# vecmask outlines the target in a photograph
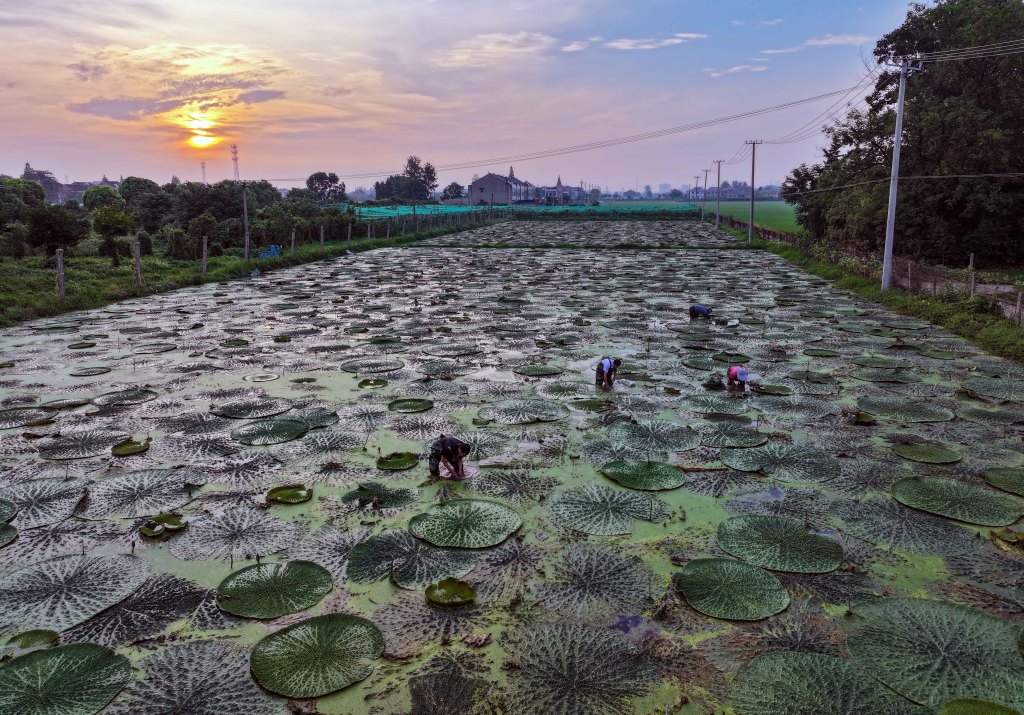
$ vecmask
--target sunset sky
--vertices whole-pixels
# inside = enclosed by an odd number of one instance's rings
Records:
[[[413,152],[440,166],[586,143],[705,120],[852,86],[862,77],[875,39],[903,21],[907,3],[897,0],[748,2],[584,0],[388,0],[355,2],[319,0],[225,2],[214,0],[35,0],[29,4],[0,0],[0,37],[6,58],[0,66],[0,172],[19,176],[25,162],[75,181],[140,174],[165,183],[173,175],[197,181],[205,158],[208,181],[231,177],[230,143],[238,142],[242,178],[269,178],[279,185],[321,169],[344,175],[396,171]],[[613,148],[515,164],[516,175],[539,184],[588,182],[614,188],[688,182],[713,160],[733,158],[745,138],[774,139],[803,126],[836,100],[827,100],[729,124]],[[758,148],[758,184],[781,180],[794,164],[814,159],[819,140]],[[440,172],[441,185],[491,171],[508,172],[508,163]],[[749,161],[725,167],[722,178],[749,179]],[[346,179],[349,188],[372,184],[373,178]]]

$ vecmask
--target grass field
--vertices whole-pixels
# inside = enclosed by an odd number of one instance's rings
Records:
[[[800,228],[795,219],[794,207],[787,203],[779,201],[757,201],[755,205],[755,225],[763,226],[772,229],[792,233],[798,233]],[[749,216],[749,202],[730,201],[721,203],[721,215],[746,221]],[[715,209],[715,202],[708,202],[707,211],[713,216]]]

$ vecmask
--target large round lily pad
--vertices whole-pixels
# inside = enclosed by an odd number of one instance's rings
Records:
[[[364,679],[372,672],[374,663],[383,654],[384,646],[383,636],[374,624],[363,618],[341,614],[332,614],[309,619],[266,636],[253,649],[251,660],[252,673],[257,682],[269,691],[291,698],[314,698],[332,693]]]
[[[604,464],[601,468],[601,472],[606,476],[614,480],[623,486],[633,489],[654,491],[674,489],[684,485],[687,475],[678,467],[667,463],[654,461],[632,462],[619,460]]]
[[[416,536],[440,547],[465,548],[485,548],[499,544],[523,525],[519,515],[511,509],[495,502],[473,499],[456,499],[432,507],[428,512],[415,516],[410,520],[409,529]]]
[[[564,405],[539,399],[520,399],[516,400],[508,400],[484,407],[479,410],[479,416],[484,419],[492,420],[502,424],[512,425],[555,421],[567,416],[570,412]]]
[[[283,443],[302,437],[309,429],[309,425],[303,420],[284,418],[276,418],[272,419],[263,419],[247,423],[231,432],[231,438],[243,444],[254,446],[266,446]]]
[[[458,607],[470,605],[474,602],[476,596],[475,591],[468,583],[454,578],[448,578],[427,587],[425,594],[428,601],[436,605],[448,607]]]
[[[847,659],[816,653],[790,652],[775,652],[761,655],[739,673],[734,683],[732,701],[737,715],[870,715],[924,715],[917,706],[889,690]]]
[[[863,397],[858,400],[857,405],[859,409],[870,414],[902,422],[937,422],[951,420],[954,416],[953,412],[945,408],[929,404],[918,399],[913,400],[897,397]]]
[[[730,559],[716,558],[690,560],[673,578],[673,584],[693,608],[709,616],[731,620],[760,620],[780,612],[788,606],[790,600],[789,595],[782,583],[773,574],[758,567]]]
[[[434,404],[432,400],[416,398],[404,398],[391,401],[387,404],[390,411],[402,413],[417,413],[424,412],[433,408]]]
[[[52,419],[57,413],[57,409],[51,409],[44,407],[20,407],[0,410],[0,430],[6,430],[28,425]]]
[[[726,448],[721,450],[720,459],[727,466],[742,471],[760,471],[767,475],[783,481],[794,482],[824,482],[838,477],[842,471],[840,463],[826,451],[810,446],[778,442],[769,442],[762,446],[754,448]]]
[[[418,464],[418,457],[415,453],[409,452],[395,452],[379,457],[376,461],[376,467],[381,470],[392,471],[400,471],[413,468]]]
[[[800,520],[788,517],[769,515],[747,515],[732,518],[720,523],[717,532],[718,543],[725,551],[752,564],[772,570],[799,573],[827,573],[835,570],[841,565],[843,554],[841,545],[836,541],[827,537],[810,533]]]
[[[142,470],[111,477],[88,486],[89,497],[87,507],[82,513],[84,517],[94,519],[107,517],[130,518],[149,516],[178,508],[193,499],[184,482],[189,470]]]
[[[513,368],[514,373],[530,377],[539,377],[559,375],[563,372],[562,368],[551,365],[542,365],[537,364],[533,365],[524,365]]]
[[[1007,526],[1024,515],[1024,501],[1014,497],[999,493],[978,485],[947,477],[910,477],[896,482],[892,487],[892,496],[905,505],[960,521],[987,526]]]
[[[895,597],[880,599],[855,607],[849,626],[848,646],[858,665],[890,688],[918,703],[936,708],[953,698],[969,697],[990,699],[1019,709],[1024,707],[1024,660],[1017,648],[1017,631],[1014,624],[989,614],[957,604],[916,598]]]
[[[939,444],[931,443],[913,443],[911,444],[897,444],[892,447],[893,452],[902,457],[911,461],[934,464],[945,464],[959,462],[962,456],[957,451]]]
[[[405,506],[417,500],[421,491],[417,489],[388,487],[377,482],[363,482],[358,484],[356,489],[346,493],[342,498],[343,502],[349,504],[354,503],[361,507],[370,506],[381,509],[389,509]]]
[[[685,451],[695,448],[700,442],[700,433],[686,426],[666,420],[654,419],[635,422],[617,422],[608,429],[610,439],[631,445],[636,450],[649,454]]]
[[[269,619],[301,611],[313,606],[331,591],[333,584],[331,574],[321,566],[312,562],[298,560],[253,565],[231,574],[220,583],[217,590],[217,602],[220,609],[239,616],[260,619]]]
[[[449,577],[462,577],[470,571],[476,559],[475,553],[471,551],[436,547],[414,537],[408,531],[393,529],[365,539],[352,548],[347,563],[347,577],[358,583],[378,581],[390,577],[401,589],[420,589]]]
[[[1024,379],[1018,379],[983,377],[979,377],[965,380],[962,386],[970,391],[980,395],[1006,401],[1020,402],[1024,403]]]
[[[102,709],[133,677],[132,667],[127,658],[105,647],[89,643],[81,643],[30,652],[15,659],[0,668],[0,711],[6,715],[92,715]]]
[[[260,397],[233,401],[211,407],[209,411],[217,416],[234,419],[257,419],[269,417],[283,413],[291,409],[293,403],[286,398],[266,397]]]
[[[1021,711],[985,700],[957,698],[946,703],[937,711],[936,715],[1021,715]]]
[[[1004,491],[1019,495],[1024,497],[1024,468],[991,468],[984,471],[981,476],[990,484],[995,487]]]
[[[61,631],[76,625],[128,597],[144,582],[150,571],[148,564],[141,559],[123,554],[102,556],[73,554],[34,563],[0,577],[0,626],[15,625],[22,629],[38,628]]]
[[[670,511],[668,505],[649,494],[623,491],[593,483],[587,483],[580,487],[555,494],[549,501],[549,509],[555,522],[561,527],[593,535],[614,535],[631,533],[636,520],[645,520],[657,523],[667,520]]]
[[[93,404],[101,406],[127,406],[140,404],[157,399],[158,395],[155,391],[143,388],[135,388],[102,394],[92,399]]]
[[[109,454],[112,447],[130,438],[128,434],[115,430],[103,428],[96,428],[63,433],[58,436],[40,441],[39,448],[39,454],[43,459],[59,461],[83,459]]]

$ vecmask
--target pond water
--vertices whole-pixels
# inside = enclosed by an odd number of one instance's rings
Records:
[[[937,329],[868,304],[763,252],[731,249],[728,236],[684,222],[509,223],[435,240],[434,247],[387,249],[30,323],[0,333],[0,582],[1,711],[14,712],[26,675],[59,662],[52,689],[89,695],[32,713],[287,713],[286,694],[331,694],[293,700],[300,713],[926,713],[957,697],[983,697],[1024,708],[1024,664],[1018,644],[1024,577],[1019,520],[1024,511],[1024,371]],[[443,433],[471,444],[466,481],[431,481],[427,467],[430,444]],[[131,672],[52,649],[53,638],[18,638],[33,629],[59,632],[59,644],[98,643],[129,659]],[[427,602],[426,587],[448,577],[471,585],[474,603],[447,607]],[[762,375],[759,391],[726,391],[705,386],[735,363]],[[624,359],[614,391],[595,389],[594,366],[603,355]],[[302,484],[313,496],[299,503],[267,502],[269,489]],[[263,640],[270,634],[327,614],[346,614],[294,637]],[[226,577],[248,567],[297,561],[319,565],[249,570],[216,592]],[[713,305],[715,322],[689,322],[690,304]],[[611,242],[689,249],[609,249]],[[131,440],[136,454],[115,458],[110,450]]]

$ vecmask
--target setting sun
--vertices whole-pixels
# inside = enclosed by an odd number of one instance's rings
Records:
[[[188,143],[197,148],[204,148],[215,144],[220,141],[217,137],[208,135],[196,134],[189,138]]]

